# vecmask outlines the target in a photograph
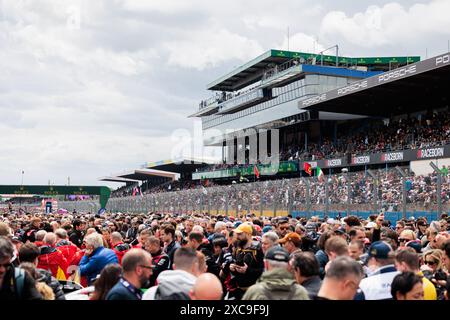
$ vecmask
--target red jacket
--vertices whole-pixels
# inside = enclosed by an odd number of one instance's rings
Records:
[[[122,242],[118,242],[113,248],[113,252],[114,251],[118,258],[120,266],[122,263],[122,259],[126,252],[127,252],[131,249],[130,245]]]
[[[38,247],[40,247],[44,246],[44,245],[43,241],[35,241],[34,244]]]
[[[74,268],[70,266],[77,266],[78,269],[79,264],[85,253],[85,249],[82,249],[75,253],[72,260],[69,263],[70,269]],[[83,287],[87,287],[88,286],[88,282],[86,277],[84,276],[80,276],[80,283]],[[72,269],[71,271],[73,271]]]
[[[62,253],[66,259],[68,263],[72,261],[75,255],[79,250],[79,248],[71,242],[67,240],[60,240],[56,245],[56,249]]]
[[[67,272],[68,264],[66,259],[62,253],[53,247],[47,246],[42,246],[40,255],[38,258],[38,265],[37,267],[51,272],[53,277],[57,276],[58,268],[59,266],[67,277]]]

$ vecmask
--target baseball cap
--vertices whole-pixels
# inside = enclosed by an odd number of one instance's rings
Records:
[[[346,231],[345,227],[340,227],[333,232],[341,234],[346,234]]]
[[[374,222],[368,222],[365,227],[367,229],[374,228],[378,225]]]
[[[407,248],[408,247],[410,247],[413,248],[418,254],[422,253],[422,246],[420,240],[412,240],[406,243]]]
[[[301,242],[301,236],[294,232],[289,232],[291,233],[286,234],[284,238],[283,238],[278,241],[281,244],[283,244],[287,242],[287,241],[291,241],[295,243],[293,244],[299,245]]]
[[[235,229],[234,230],[235,233],[246,233],[251,235],[253,233],[253,229],[252,226],[246,223],[242,223]]]
[[[369,248],[369,249],[368,253],[369,257],[373,257],[382,259],[386,259],[389,257],[389,253],[393,250],[392,249],[386,242],[382,241],[375,241]]]
[[[282,262],[289,262],[289,260],[290,256],[288,251],[285,248],[277,246],[275,246],[271,248],[266,252],[265,259],[270,260],[272,260]]]

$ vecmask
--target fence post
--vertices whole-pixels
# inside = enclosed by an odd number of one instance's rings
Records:
[[[374,214],[377,214],[378,210],[378,179],[376,175],[372,170],[368,169],[367,171],[372,178],[373,178],[374,182]]]
[[[437,175],[437,191],[436,189],[437,195],[437,203],[438,209],[437,218],[439,219],[442,213],[442,201],[441,192],[442,176],[441,172],[437,166],[432,162],[429,163],[429,164],[434,170]]]

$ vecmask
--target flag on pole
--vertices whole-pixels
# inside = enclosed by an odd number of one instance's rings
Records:
[[[304,162],[304,171],[310,175],[311,177],[312,173],[312,168],[310,164],[306,162]]]
[[[320,167],[317,166],[316,170],[316,174],[319,180],[322,180],[324,176],[324,174]]]
[[[258,180],[260,175],[260,174],[257,166],[255,164],[253,170],[255,175]]]

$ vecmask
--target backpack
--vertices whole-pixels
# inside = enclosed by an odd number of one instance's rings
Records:
[[[24,285],[25,277],[25,272],[23,269],[19,268],[14,268],[15,289],[17,294],[18,299],[21,299],[23,294]]]
[[[274,295],[269,290],[265,285],[262,285],[262,289],[264,294],[268,300],[292,300],[296,292],[296,284],[295,282],[291,285],[288,296],[285,298],[281,298],[275,299]]]

